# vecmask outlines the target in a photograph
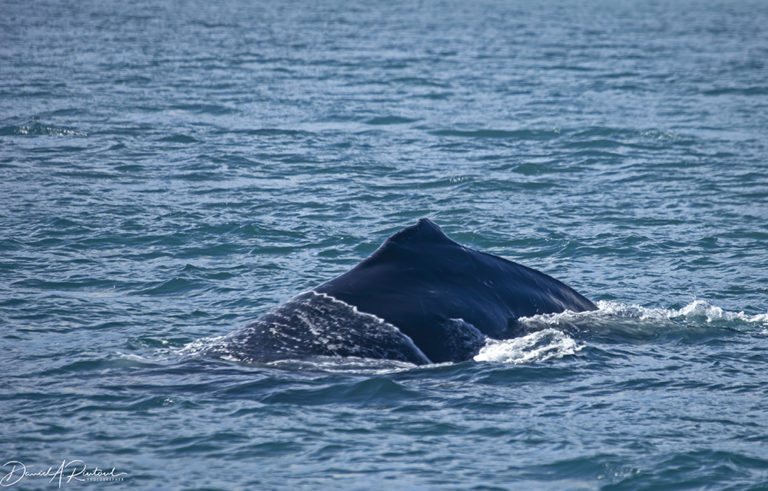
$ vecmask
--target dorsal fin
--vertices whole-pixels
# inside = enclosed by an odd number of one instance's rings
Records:
[[[433,222],[427,218],[421,218],[417,224],[403,229],[390,237],[387,241],[398,244],[433,242],[455,243]]]

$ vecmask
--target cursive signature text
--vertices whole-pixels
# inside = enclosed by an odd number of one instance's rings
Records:
[[[108,472],[98,467],[90,468],[81,460],[69,460],[64,459],[58,467],[50,466],[45,470],[33,471],[20,461],[11,460],[2,465],[3,474],[0,478],[0,486],[7,487],[20,483],[24,478],[48,478],[50,483],[57,482],[59,488],[64,484],[68,484],[74,481],[84,482],[89,481],[121,481],[127,476],[127,472],[117,472],[114,466]]]

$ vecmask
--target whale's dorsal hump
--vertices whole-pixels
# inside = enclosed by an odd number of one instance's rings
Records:
[[[393,235],[385,242],[384,247],[389,243],[400,245],[412,245],[417,246],[423,244],[432,244],[437,243],[456,244],[433,222],[427,218],[421,218],[415,225],[405,228]]]

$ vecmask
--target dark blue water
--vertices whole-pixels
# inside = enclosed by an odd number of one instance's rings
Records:
[[[394,2],[88,2],[3,0],[0,6],[0,385],[0,463],[20,461],[31,473],[78,463],[119,474],[122,481],[62,483],[69,488],[354,488],[493,489],[516,488],[766,488],[768,476],[768,4],[760,1]],[[531,335],[488,345],[470,362],[424,367],[361,359],[318,359],[259,365],[204,355],[205,347],[295,295],[352,267],[396,230],[430,216],[453,240],[542,270],[599,303],[598,312],[527,318]],[[28,475],[11,488],[52,489],[59,481]],[[5,485],[18,477],[8,463],[1,469]]]

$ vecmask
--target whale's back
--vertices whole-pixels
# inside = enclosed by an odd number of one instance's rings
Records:
[[[594,304],[571,288],[548,275],[505,259],[465,247],[448,238],[437,225],[426,218],[390,237],[377,251],[346,273],[317,287],[315,291],[326,294],[355,307],[360,311],[375,315],[398,328],[413,341],[432,362],[455,361],[457,357],[465,356],[465,349],[456,347],[454,342],[445,342],[456,338],[456,329],[473,330],[494,338],[514,337],[518,317],[569,310],[578,311],[595,310]],[[462,337],[477,338],[465,332]]]

